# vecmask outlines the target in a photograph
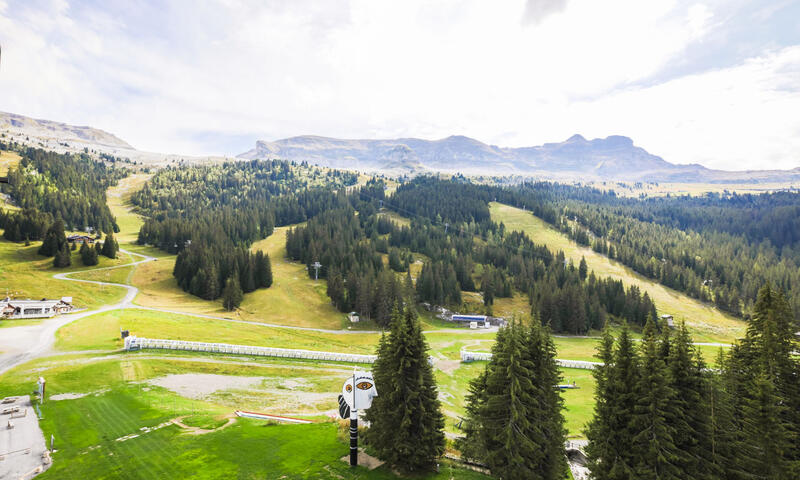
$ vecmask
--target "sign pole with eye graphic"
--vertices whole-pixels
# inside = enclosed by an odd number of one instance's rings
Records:
[[[350,418],[350,466],[357,466],[358,462],[358,408],[365,410],[370,407],[373,399],[378,395],[375,386],[373,377],[371,372],[360,372],[354,369],[352,377],[345,381],[342,390],[342,394],[339,395],[339,410],[340,416],[344,419]]]

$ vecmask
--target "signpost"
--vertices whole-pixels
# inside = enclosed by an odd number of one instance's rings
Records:
[[[365,410],[370,408],[373,398],[378,395],[373,377],[371,372],[360,372],[354,369],[352,377],[345,381],[342,390],[342,394],[339,395],[339,411],[340,415],[343,419],[350,418],[350,466],[357,466],[358,462],[358,452],[357,448],[358,444],[358,408]]]

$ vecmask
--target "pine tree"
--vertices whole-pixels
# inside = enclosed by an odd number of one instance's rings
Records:
[[[54,256],[61,251],[66,242],[64,222],[59,217],[50,227],[45,234],[43,242],[38,252],[39,255],[48,256]]]
[[[60,251],[55,254],[53,263],[55,268],[63,268],[67,267],[71,265],[71,253],[66,242],[62,244]]]
[[[496,476],[506,479],[563,479],[566,472],[564,448],[565,433],[562,414],[563,402],[555,385],[559,383],[560,375],[555,360],[555,348],[548,333],[535,320],[530,330],[514,320],[509,326],[501,329],[497,335],[492,358],[484,372],[471,383],[463,425],[466,436],[458,444],[465,456],[485,462]]]
[[[538,424],[537,429],[542,436],[536,440],[545,456],[540,464],[533,469],[540,472],[541,478],[551,480],[562,479],[567,471],[566,454],[564,447],[566,439],[566,430],[564,426],[564,417],[562,413],[564,405],[560,389],[553,387],[564,382],[556,360],[556,348],[547,328],[542,326],[540,321],[534,317],[528,332],[526,352],[533,364],[533,382],[536,394],[536,403],[532,405],[529,414]]]
[[[238,275],[234,274],[227,279],[225,287],[222,292],[223,302],[223,306],[227,311],[232,311],[239,307],[243,299],[243,294],[237,278]]]
[[[341,276],[337,270],[331,269],[328,276],[327,283],[327,294],[336,308],[342,311],[346,311],[350,308],[346,301],[345,294],[345,288],[343,280]]]
[[[716,477],[720,472],[713,468],[713,457],[711,411],[706,397],[710,388],[705,363],[693,344],[685,324],[681,323],[677,334],[671,343],[666,358],[663,353],[663,346],[667,339],[662,337],[662,352],[661,357],[666,359],[671,388],[674,395],[665,410],[668,424],[674,428],[673,438],[676,449],[680,452],[677,463],[683,478],[703,479]],[[668,332],[668,328],[663,329]]]
[[[583,258],[582,256],[579,266],[579,274],[581,281],[586,280],[586,279],[588,275],[588,266],[584,256]]]
[[[611,362],[603,361],[606,365],[597,378],[602,385],[598,384],[597,397],[597,406],[594,417],[586,433],[590,441],[587,450],[592,476],[598,480],[622,480],[635,478],[635,469],[638,459],[634,452],[633,438],[635,434],[631,424],[638,398],[639,357],[633,345],[627,324],[623,324],[613,354],[610,354],[609,339],[610,335],[607,331],[601,344],[600,355],[606,358],[611,357]]]
[[[109,258],[115,259],[119,248],[117,243],[112,233],[108,232],[102,246],[101,254]]]
[[[759,292],[745,338],[732,348],[724,370],[730,395],[733,399],[734,425],[736,432],[731,449],[736,452],[736,469],[744,476],[782,479],[797,478],[800,473],[797,439],[800,429],[797,410],[800,399],[800,369],[792,354],[797,345],[792,332],[792,318],[790,310],[782,293],[766,285]]]
[[[683,478],[677,464],[680,459],[685,453],[678,450],[674,442],[675,426],[670,423],[671,418],[666,415],[675,396],[670,384],[668,372],[661,356],[654,322],[651,317],[645,326],[641,348],[641,363],[637,390],[638,396],[631,422],[631,427],[635,461],[635,474],[637,479],[671,479],[678,480]]]
[[[616,456],[616,445],[610,441],[612,437],[612,430],[615,426],[613,419],[614,412],[612,375],[614,367],[614,339],[611,333],[610,327],[606,325],[599,343],[596,356],[600,364],[592,372],[596,383],[594,396],[595,400],[595,407],[593,417],[588,424],[585,434],[589,442],[586,449],[590,464],[590,468],[596,478],[601,479],[610,478],[611,459]]]
[[[271,266],[271,262],[269,256],[260,250],[256,253],[255,262],[256,266],[257,288],[269,288],[272,284],[273,280]]]
[[[412,309],[398,310],[393,315],[390,332],[379,344],[378,357],[372,369],[378,394],[370,409],[366,411],[366,418],[371,424],[367,434],[367,440],[381,459],[404,472],[415,472],[433,469],[437,460],[444,452],[445,442],[444,431],[444,418],[441,412],[433,371],[427,357],[428,348],[415,313]]]
[[[86,243],[83,243],[81,247],[79,252],[81,256],[82,263],[86,266],[92,266],[98,264],[98,259],[96,251],[93,247],[89,247]]]

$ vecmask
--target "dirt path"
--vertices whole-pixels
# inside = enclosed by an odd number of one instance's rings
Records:
[[[184,433],[192,435],[199,435],[206,434],[221,430],[230,426],[236,423],[236,417],[232,415],[228,415],[226,423],[214,429],[203,429],[199,427],[195,427],[189,426],[181,422],[183,419],[192,415],[184,415],[171,420],[172,423],[184,429]]]

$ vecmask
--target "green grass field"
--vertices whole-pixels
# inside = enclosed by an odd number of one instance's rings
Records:
[[[94,350],[112,350],[122,348],[123,344],[120,338],[120,328],[129,330],[131,334],[142,337],[194,341],[210,341],[222,343],[343,352],[348,353],[374,353],[379,335],[370,333],[341,335],[309,331],[274,328],[146,310],[127,309],[101,313],[80,319],[60,329],[57,333],[56,348],[63,351]]]
[[[264,422],[239,419],[230,427],[201,435],[190,435],[177,426],[165,423],[174,418],[188,415],[203,426],[219,426],[218,417],[239,408],[286,414],[286,408],[300,408],[298,400],[318,392],[327,392],[315,398],[320,405],[306,407],[307,414],[335,408],[335,394],[349,369],[310,362],[284,362],[277,365],[254,365],[241,362],[209,363],[200,358],[149,359],[143,354],[132,354],[88,363],[89,357],[77,357],[41,359],[4,375],[0,395],[26,394],[39,374],[47,376],[49,397],[65,393],[90,393],[85,396],[63,400],[48,400],[41,407],[43,418],[40,423],[46,437],[54,434],[56,449],[53,467],[41,478],[339,478],[372,479],[397,478],[387,468],[371,471],[361,468],[353,470],[338,460],[348,452],[337,423],[321,423],[310,425],[271,425]],[[261,395],[236,390],[215,394],[210,398],[194,400],[143,381],[165,375],[187,373],[257,376],[261,379]],[[445,464],[440,473],[420,478],[486,478]],[[299,383],[309,387],[302,391],[293,391]],[[150,431],[142,431],[143,427],[159,427]],[[276,394],[283,387],[283,395]]]
[[[53,279],[53,274],[67,272],[80,272],[94,267],[84,267],[81,263],[80,256],[76,249],[72,256],[72,266],[64,269],[57,269],[52,266],[53,259],[36,254],[42,242],[34,242],[29,246],[0,239],[0,295],[5,296],[6,292],[13,297],[38,299],[45,298],[58,298],[71,295],[76,306],[90,308],[114,303],[122,299],[125,293],[124,289],[118,287],[86,284]],[[127,255],[122,255],[113,260],[100,256],[100,262],[97,268],[124,264],[130,261]]]
[[[8,171],[11,167],[15,167],[19,162],[22,158],[16,152],[0,150],[0,176],[7,176]]]
[[[505,224],[507,231],[524,231],[536,243],[544,244],[554,251],[563,250],[567,258],[577,264],[584,256],[589,267],[597,275],[621,280],[627,285],[637,285],[653,299],[660,314],[672,314],[676,321],[685,321],[696,341],[719,342],[728,342],[743,335],[745,324],[710,305],[701,302],[662,285],[639,274],[622,264],[594,251],[590,248],[580,246],[565,235],[527,211],[494,202],[490,204],[492,219]]]

